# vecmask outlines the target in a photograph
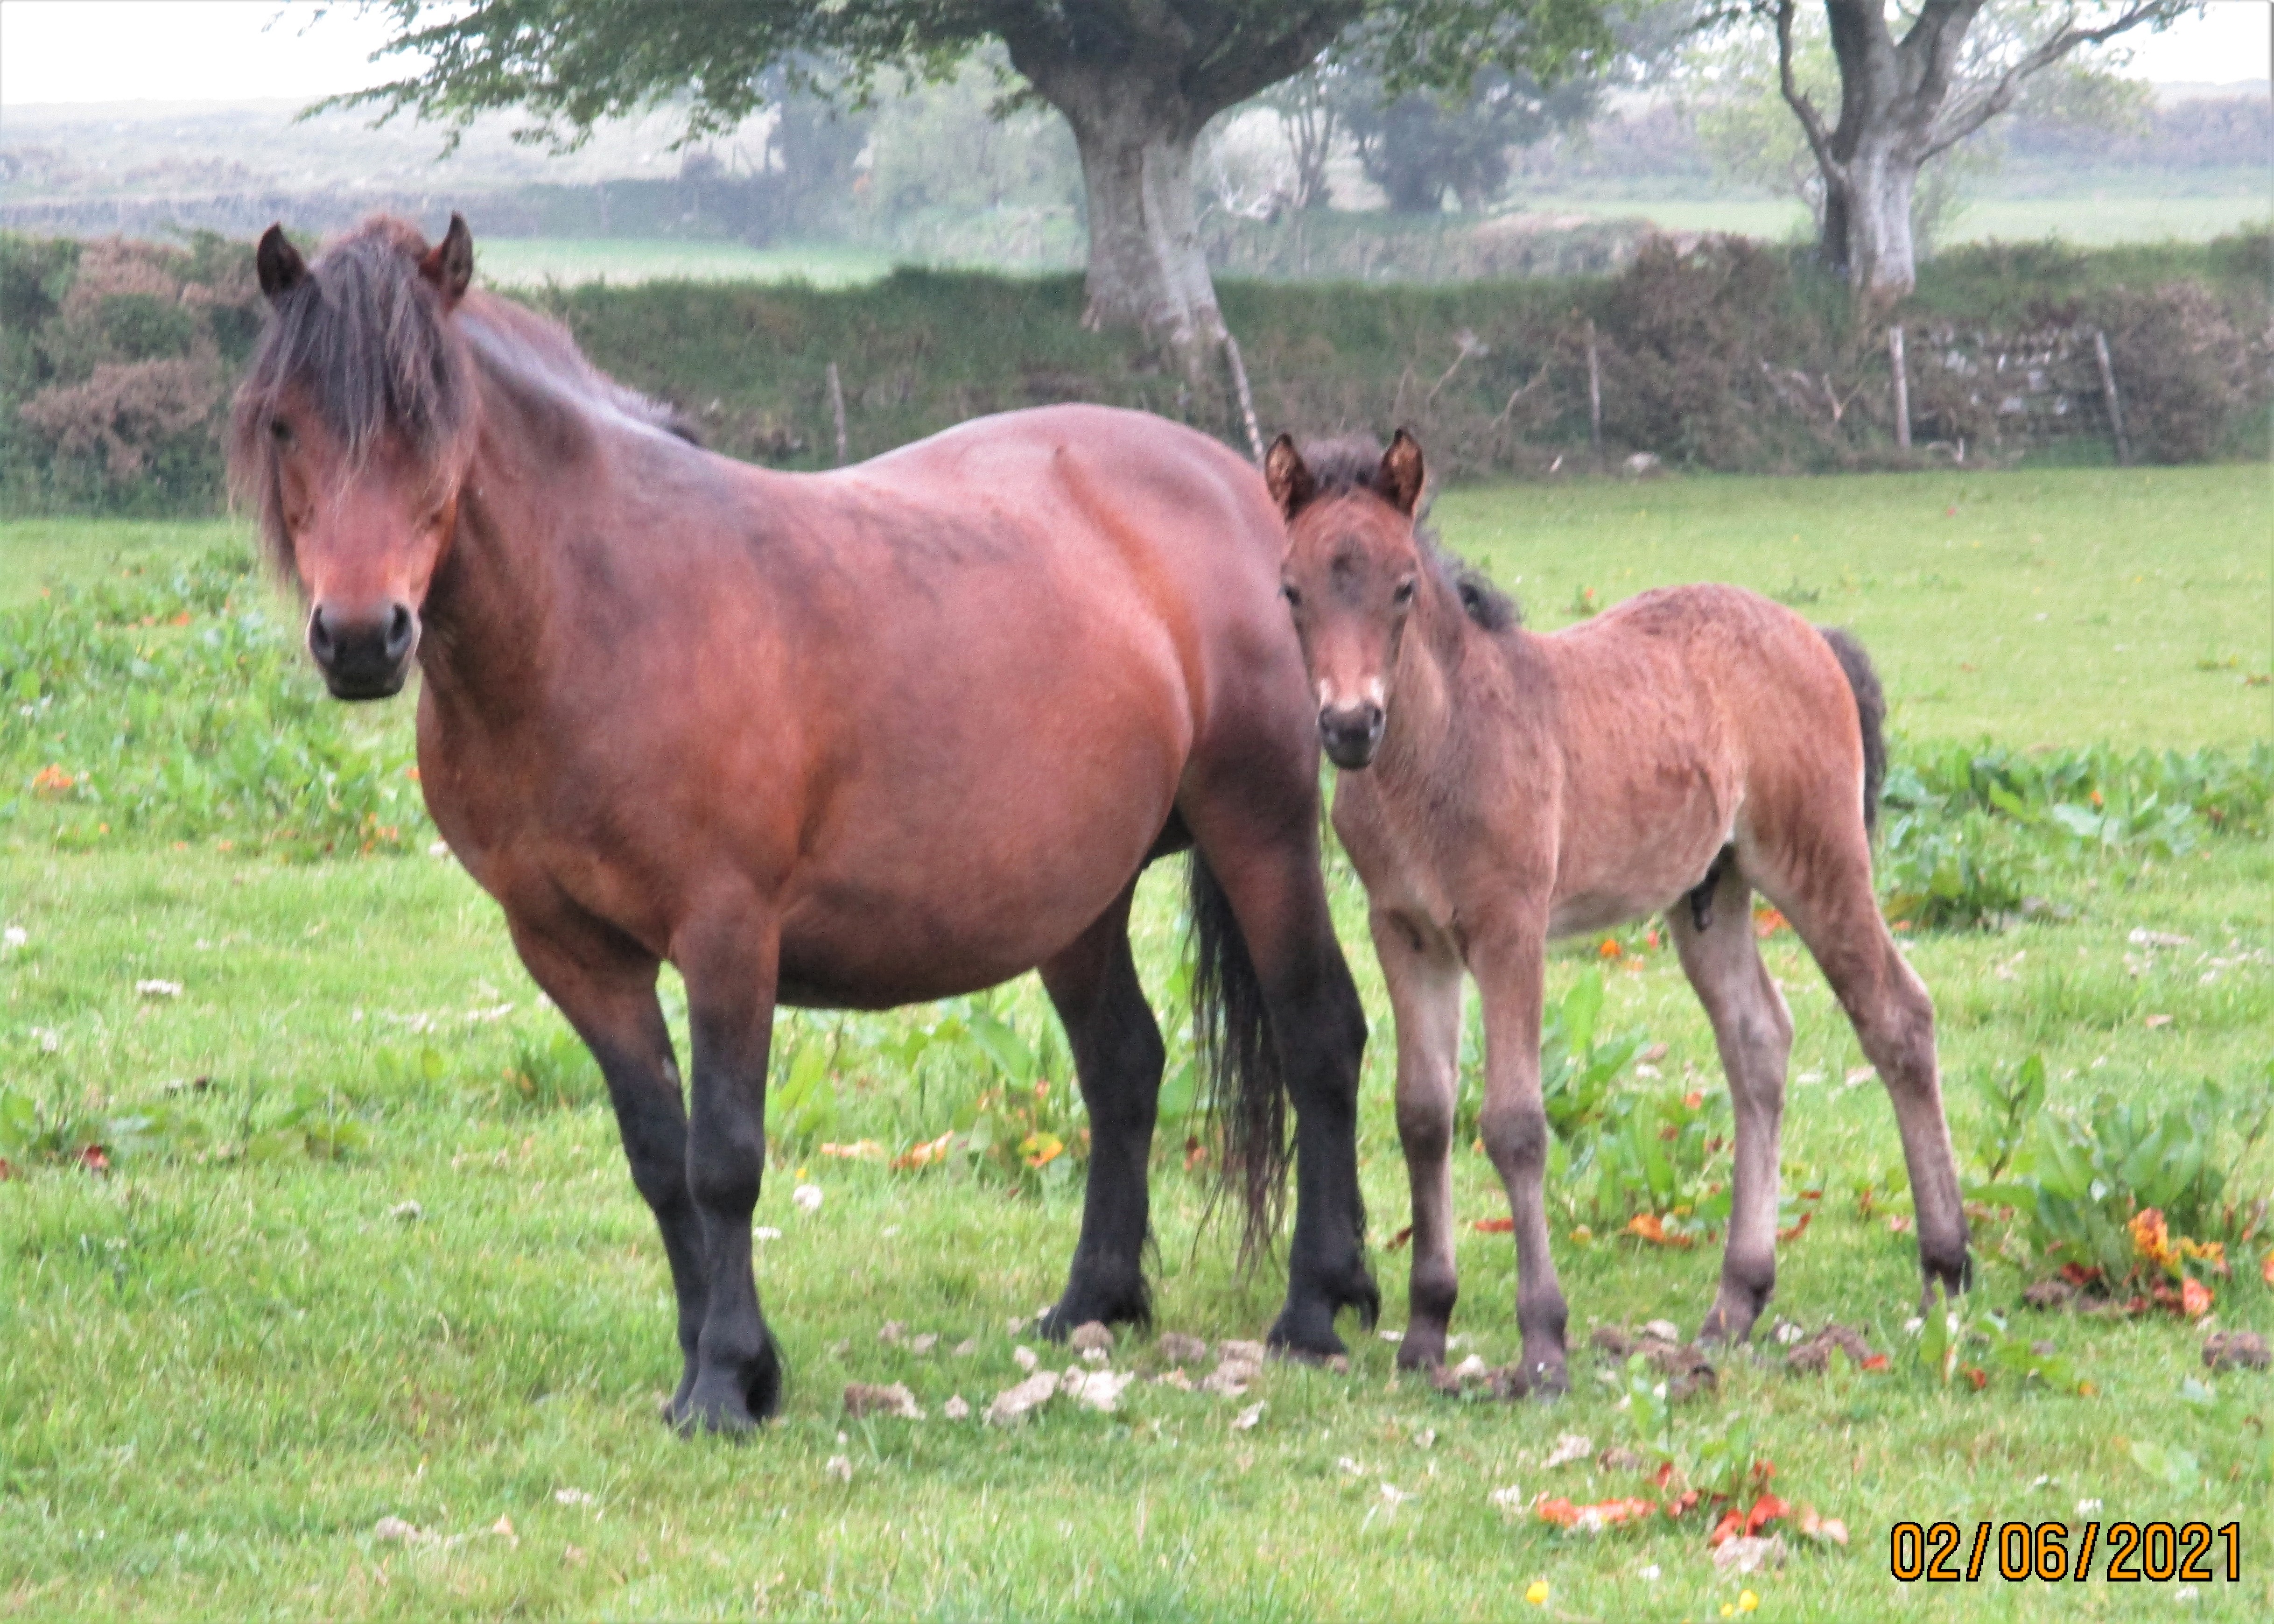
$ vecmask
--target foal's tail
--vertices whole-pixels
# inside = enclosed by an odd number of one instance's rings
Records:
[[[1871,661],[1861,643],[1843,629],[1818,627],[1818,631],[1839,661],[1855,700],[1860,723],[1864,761],[1864,814],[1867,835],[1875,833],[1887,759],[1883,727],[1886,712],[1885,695]]]
[[[1208,1119],[1222,1129],[1215,1199],[1236,1193],[1244,1212],[1239,1258],[1244,1270],[1269,1251],[1280,1220],[1290,1151],[1284,1079],[1259,978],[1228,898],[1198,848],[1190,856],[1189,897],[1197,952],[1191,988],[1199,1061],[1206,1074]]]

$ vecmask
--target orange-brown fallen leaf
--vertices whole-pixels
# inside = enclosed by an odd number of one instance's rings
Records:
[[[1386,1244],[1386,1250],[1394,1251],[1401,1250],[1410,1242],[1412,1232],[1412,1226],[1407,1225],[1391,1236]]]
[[[1487,1234],[1512,1234],[1515,1220],[1510,1217],[1498,1217],[1476,1220],[1472,1227],[1476,1232]]]
[[[913,1170],[934,1164],[945,1159],[954,1144],[955,1135],[952,1130],[931,1141],[916,1144],[890,1162],[892,1170]]]
[[[2214,1295],[2209,1288],[2192,1278],[2183,1280],[2180,1295],[2181,1311],[2187,1318],[2197,1318],[2208,1312],[2213,1305]]]
[[[1659,1508],[1653,1501],[1638,1497],[1618,1498],[1581,1506],[1564,1497],[1542,1497],[1532,1507],[1539,1520],[1562,1529],[1577,1528],[1592,1532],[1647,1517]]]
[[[1778,1231],[1777,1239],[1780,1243],[1795,1242],[1804,1233],[1812,1220],[1815,1212],[1813,1208],[1803,1212],[1797,1221],[1788,1227]]]

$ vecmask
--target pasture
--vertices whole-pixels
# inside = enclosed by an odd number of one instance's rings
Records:
[[[1392,1344],[1344,1318],[1349,1371],[1273,1365],[1236,1398],[1138,1380],[1108,1415],[1059,1399],[1013,1429],[980,1424],[1062,1281],[1078,1219],[1080,1118],[1046,1003],[1030,978],[983,999],[878,1016],[789,1016],[780,1023],[758,1284],[789,1366],[785,1417],[748,1445],[675,1440],[655,1416],[676,1374],[662,1248],[629,1178],[598,1077],[516,963],[493,906],[445,858],[408,792],[410,699],[352,712],[309,706],[288,609],[204,554],[245,547],[237,526],[22,520],[0,525],[0,644],[47,617],[103,623],[123,651],[102,692],[11,691],[0,731],[0,1614],[46,1617],[266,1616],[1634,1618],[2126,1615],[2164,1609],[2244,1620],[2274,1610],[2273,1376],[2202,1368],[2203,1325],[2172,1312],[2035,1312],[2021,1294],[2049,1272],[1999,1147],[2113,1101],[2159,1114],[2221,1088],[2193,1152],[2234,1165],[2226,1200],[2274,1190],[2274,1145],[2243,1145],[2250,1106],[2266,1101],[2274,947],[2263,764],[2215,821],[2128,800],[2030,824],[2026,905],[1991,908],[1989,928],[1915,928],[1904,939],[1939,1007],[1946,1091],[1962,1175],[1988,1186],[1975,1227],[1978,1281],[1947,1362],[1921,1356],[1916,1265],[1893,1114],[1789,931],[1763,940],[1797,1023],[1783,1159],[1796,1227],[1761,1336],[1717,1360],[1718,1386],[1657,1413],[1653,1379],[1587,1346],[1596,1326],[1697,1321],[1712,1298],[1719,1244],[1653,1244],[1580,1201],[1581,1141],[1549,1208],[1572,1318],[1573,1392],[1554,1405],[1447,1397],[1392,1371]],[[1887,682],[1898,762],[1933,783],[1942,748],[2216,752],[2225,773],[2270,738],[2270,493],[2263,467],[1485,486],[1445,493],[1434,521],[1549,627],[1659,582],[1728,578],[1859,632]],[[1722,1083],[1706,1022],[1668,953],[1643,926],[1556,950],[1548,986],[1572,1055],[1608,1067],[1612,1098],[1675,1113],[1675,1185],[1660,1234],[1709,1226]],[[2240,1582],[2006,1583],[1900,1584],[1888,1574],[1891,1524],[2084,1522],[2240,1523]],[[230,781],[154,779],[109,802],[99,792],[141,740],[192,736],[203,695],[169,684],[183,671],[275,671],[261,726],[332,729],[307,758],[339,775],[275,839]],[[1242,1280],[1186,1146],[1199,1122],[1171,1115],[1156,1142],[1156,1332],[1257,1338],[1279,1297],[1274,1268]],[[1760,1462],[1794,1511],[1781,1569],[1717,1573],[1705,1514],[1567,1532],[1532,1514],[1532,1499],[1653,1496],[1655,1462],[1752,1499]],[[1348,865],[1329,860],[1340,929],[1372,1017],[1359,1149],[1386,1332],[1404,1323],[1405,1180],[1392,1122],[1388,1018]],[[1512,1257],[1489,1164],[1456,1151],[1463,1292],[1454,1356],[1515,1357]],[[1140,892],[1138,961],[1167,1031],[1182,882],[1167,865]],[[2217,1326],[2274,1333],[2262,1231],[2209,1283]],[[1856,1327],[1887,1367],[1790,1375],[1770,1325]],[[2021,818],[1971,812],[1918,835],[2014,856]],[[906,1382],[927,1419],[846,1416],[846,1384]],[[1124,1333],[1111,1363],[1160,1374],[1157,1337]],[[394,821],[359,826],[336,808],[380,784]],[[949,1155],[911,1170],[884,1160],[953,1132]],[[1798,1533],[1801,1506],[1845,1524],[1846,1545]],[[2044,1110],[2016,1085],[2038,1058]]]

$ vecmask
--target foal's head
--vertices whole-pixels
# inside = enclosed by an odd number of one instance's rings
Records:
[[[1313,448],[1309,461],[1284,434],[1266,456],[1266,481],[1289,525],[1282,590],[1291,607],[1318,704],[1318,724],[1324,752],[1342,769],[1369,766],[1384,732],[1391,675],[1427,563],[1414,533],[1414,517],[1425,480],[1421,449],[1402,427],[1377,460],[1370,440],[1337,442]]]
[[[233,485],[255,506],[264,542],[278,567],[297,582],[309,605],[307,646],[338,699],[383,699],[402,688],[420,636],[420,614],[431,580],[450,543],[473,437],[475,387],[464,340],[449,319],[471,281],[473,246],[463,218],[454,215],[443,241],[432,246],[401,221],[372,220],[308,264],[276,225],[260,240],[255,262],[271,315],[233,408],[228,451]]]

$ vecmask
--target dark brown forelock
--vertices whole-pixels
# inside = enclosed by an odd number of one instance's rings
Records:
[[[389,437],[440,479],[463,458],[473,427],[474,385],[463,342],[447,321],[438,292],[418,275],[418,262],[428,245],[407,223],[382,216],[371,219],[322,253],[301,283],[272,305],[246,377],[233,402],[227,450],[232,487],[254,505],[264,541],[279,568],[290,574],[289,539],[282,533],[269,423],[288,393],[305,403],[340,442],[351,465],[360,463]]]
[[[1466,616],[1487,631],[1502,632],[1521,623],[1521,609],[1514,600],[1492,584],[1480,570],[1446,553],[1431,527],[1416,523],[1412,532],[1419,556],[1457,598]],[[1314,501],[1363,491],[1382,497],[1375,483],[1383,453],[1380,443],[1364,433],[1304,443],[1300,455],[1315,484]]]

